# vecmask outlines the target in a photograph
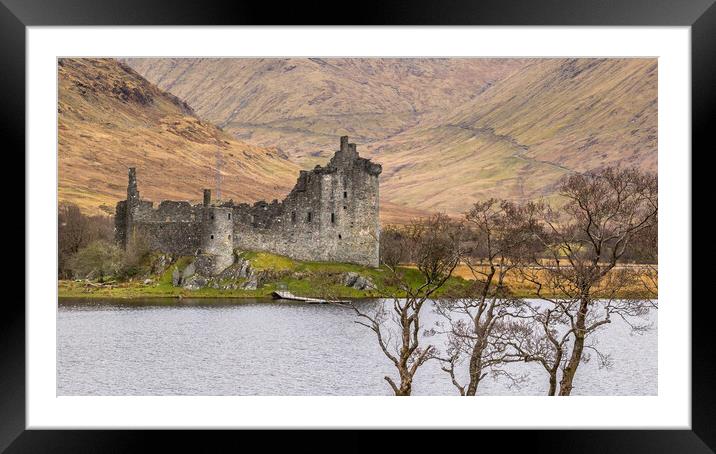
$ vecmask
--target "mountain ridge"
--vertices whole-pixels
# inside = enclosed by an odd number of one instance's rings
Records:
[[[298,167],[274,151],[242,143],[215,126],[198,118],[191,107],[174,95],[162,91],[127,66],[113,59],[82,59],[58,59],[58,197],[60,202],[73,202],[89,213],[113,213],[115,203],[126,197],[127,167],[137,167],[140,192],[149,200],[201,200],[201,187],[215,188],[215,167],[217,151],[224,157],[222,190],[225,199],[232,198],[239,202],[280,197],[291,188],[298,174]]]
[[[381,202],[394,221],[421,213],[441,211],[458,216],[474,202],[494,196],[513,200],[554,199],[557,181],[566,174],[611,165],[632,165],[655,172],[657,152],[657,59],[575,59],[561,58],[539,59],[357,59],[321,58],[317,59],[120,59],[145,77],[182,99],[202,116],[222,126],[235,137],[295,162],[305,170],[322,163],[334,152],[336,136],[349,135],[361,154],[382,163]]]

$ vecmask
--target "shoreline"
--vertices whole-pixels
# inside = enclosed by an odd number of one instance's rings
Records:
[[[183,270],[191,261],[191,257],[178,257],[160,272],[125,281],[117,280],[101,283],[84,280],[57,280],[58,298],[111,298],[122,299],[173,298],[179,300],[183,298],[229,298],[233,299],[270,298],[273,291],[289,291],[298,296],[323,299],[346,299],[379,298],[402,293],[390,280],[384,267],[372,268],[353,264],[318,262],[303,262],[264,252],[245,252],[238,255],[247,264],[253,276],[265,275],[266,279],[256,279],[259,288],[252,289],[240,288],[249,277],[216,278],[206,283],[204,287],[191,289],[174,285],[174,274]],[[435,293],[434,298],[451,293],[451,289],[464,287],[476,277],[461,263],[443,287]],[[514,276],[506,278],[506,284],[514,297],[538,299],[534,286]],[[641,286],[631,286],[625,288],[615,296],[622,299],[652,299],[655,295]],[[419,272],[411,263],[400,266],[404,276],[411,284],[417,284],[422,280]],[[345,274],[353,274],[366,279],[373,287],[347,285]],[[556,293],[542,293],[546,297],[559,297]],[[599,291],[595,290],[594,297],[599,300]]]
[[[174,299],[178,301],[185,299],[261,299],[274,300],[271,295],[275,289],[247,290],[221,290],[216,289],[186,290],[178,287],[175,292],[152,291],[148,292],[138,292],[139,288],[133,288],[131,292],[126,292],[122,289],[99,289],[92,291],[68,291],[58,286],[58,299],[88,299],[95,298],[125,300],[156,299]],[[346,295],[335,295],[336,298],[356,300],[369,298],[374,299],[387,298],[375,292],[365,292],[346,288]],[[516,292],[514,296],[518,298],[529,299],[540,299],[536,294],[527,292]],[[637,296],[630,294],[618,299],[628,300],[651,299],[658,300],[658,297]],[[316,295],[300,295],[309,297],[322,298]],[[112,290],[123,290],[119,292],[113,292]],[[598,297],[594,299],[605,299]],[[547,295],[552,297],[555,295]]]
[[[208,287],[195,290],[191,290],[180,287],[175,287],[161,283],[157,285],[146,285],[139,283],[121,283],[114,285],[99,287],[88,286],[82,282],[60,280],[58,284],[58,298],[73,298],[78,299],[101,298],[124,299],[124,300],[158,298],[182,300],[186,298],[191,299],[209,299],[214,298],[237,299],[250,299],[254,298],[272,299],[272,293],[277,290],[284,290],[274,283],[267,283],[262,288],[254,290],[240,289],[221,289]],[[294,293],[300,296],[327,299],[345,299],[378,298],[382,296],[376,291],[360,290],[348,287],[335,286],[329,295],[308,294],[305,289]]]

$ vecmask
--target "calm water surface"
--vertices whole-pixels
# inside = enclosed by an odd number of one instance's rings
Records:
[[[84,300],[62,299],[59,305],[57,323],[57,395],[390,395],[390,390],[382,376],[394,373],[370,330],[355,323],[355,311],[345,307],[259,300],[148,300],[127,302],[100,299]],[[612,354],[613,366],[608,369],[600,368],[596,360],[580,365],[573,394],[586,395],[657,395],[657,311],[652,311],[649,318],[655,328],[643,335],[631,335],[627,325],[618,318],[597,334],[600,350]],[[527,379],[519,388],[509,387],[507,381],[487,379],[480,385],[479,395],[544,395],[547,389],[547,376],[539,365],[519,363],[511,365],[513,372],[527,375]],[[413,388],[415,395],[455,395],[455,389],[436,361],[430,361],[417,373]],[[431,325],[438,317],[427,309],[422,320]],[[381,304],[374,300],[361,303],[367,305]]]

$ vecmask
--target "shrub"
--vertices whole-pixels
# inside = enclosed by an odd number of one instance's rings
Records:
[[[85,247],[80,249],[77,253],[73,255],[69,262],[69,267],[74,277],[79,278],[96,279],[102,282],[106,277],[115,275],[122,269],[124,256],[123,252],[117,245],[105,240],[96,240]]]
[[[82,248],[97,240],[111,241],[113,236],[113,218],[108,216],[90,216],[83,214],[78,206],[72,203],[62,202],[58,208],[58,276],[63,279],[71,276],[70,262],[73,256]]]

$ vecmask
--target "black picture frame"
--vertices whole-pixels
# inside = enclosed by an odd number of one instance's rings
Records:
[[[713,0],[621,0],[617,1],[557,0],[507,0],[430,2],[423,0],[339,4],[322,0],[280,5],[275,3],[254,1],[215,2],[183,0],[124,0],[120,1],[78,0],[0,0],[0,95],[1,129],[4,140],[4,157],[25,155],[25,27],[48,25],[456,25],[643,26],[691,26],[692,104],[692,154],[684,153],[684,159],[692,159],[713,149],[711,128],[716,112],[716,7]],[[149,450],[154,442],[161,442],[165,452],[173,445],[184,449],[196,447],[204,451],[224,445],[236,448],[261,440],[264,446],[272,446],[278,440],[316,450],[373,450],[368,435],[362,431],[334,432],[327,438],[314,432],[293,433],[288,437],[268,437],[264,434],[251,435],[256,440],[247,440],[248,433],[218,432],[79,430],[25,430],[25,310],[15,298],[6,299],[0,321],[0,452],[128,452]],[[508,434],[498,431],[482,431],[480,437],[502,441],[509,450],[587,453],[596,452],[712,452],[716,449],[716,363],[714,359],[714,333],[709,299],[697,300],[692,295],[692,430],[628,430],[518,431]],[[446,440],[438,434],[419,438],[422,451],[432,445],[447,450]],[[698,268],[692,262],[693,282],[708,282],[707,267]],[[380,443],[380,449],[393,448],[404,437],[388,436]],[[693,223],[692,238],[709,225]],[[459,438],[468,442],[473,435],[461,431]],[[714,249],[708,245],[701,254]],[[686,306],[690,301],[677,302]]]

